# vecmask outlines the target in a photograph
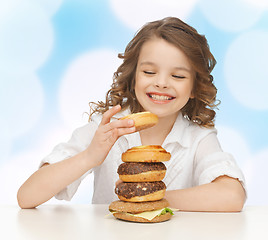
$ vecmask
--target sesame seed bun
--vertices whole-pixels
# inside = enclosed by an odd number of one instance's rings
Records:
[[[128,149],[127,151],[122,154],[122,161],[125,162],[162,162],[170,160],[171,156],[172,155],[159,145],[141,145],[143,146],[139,146]]]
[[[144,212],[157,210],[168,207],[169,205],[168,201],[165,199],[161,199],[163,200],[146,202],[136,203],[120,201],[118,201],[112,202],[109,207],[110,211],[114,212],[113,214],[117,219],[134,222],[147,223],[154,223],[161,222],[169,220],[172,216],[169,212],[164,214],[164,215],[157,216],[150,220],[148,219],[136,216],[129,215],[128,213],[132,214],[136,214]]]
[[[151,127],[157,124],[158,123],[158,119],[157,115],[154,114],[150,112],[140,112],[138,113],[130,114],[124,117],[120,118],[121,119],[133,119],[135,123],[136,131],[140,131],[147,128]]]

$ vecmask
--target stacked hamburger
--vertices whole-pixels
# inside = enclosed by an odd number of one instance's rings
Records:
[[[122,154],[122,159],[123,163],[118,167],[119,178],[123,181],[116,186],[115,192],[120,200],[114,202],[110,204],[109,209],[116,218],[129,221],[140,222],[162,222],[170,219],[172,215],[172,210],[168,208],[169,204],[167,200],[164,197],[166,189],[165,183],[161,181],[165,178],[166,168],[162,162],[170,160],[170,154],[160,146],[156,145],[148,145],[146,146],[133,147]]]
[[[166,185],[162,181],[166,173],[166,168],[163,162],[170,160],[171,155],[165,149],[158,145],[143,145],[141,146],[131,148],[122,154],[122,159],[123,163],[119,166],[117,172],[121,181],[115,188],[115,192],[120,200],[112,202],[109,207],[109,211],[117,218],[123,220],[137,222],[161,222],[170,219],[173,214],[172,209],[168,208],[169,204],[167,200],[164,197],[166,189]],[[136,130],[139,131],[153,126],[158,122],[158,118],[156,115],[149,112],[140,112],[142,113],[130,114],[122,119],[134,119]]]

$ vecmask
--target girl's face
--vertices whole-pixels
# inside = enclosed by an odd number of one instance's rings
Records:
[[[189,99],[194,97],[192,93],[193,85],[193,71],[186,55],[178,48],[166,41],[160,38],[154,38],[146,42],[142,46],[137,64],[136,75],[135,92],[137,99],[145,111],[149,111],[161,117],[176,117],[178,112],[185,106]]]

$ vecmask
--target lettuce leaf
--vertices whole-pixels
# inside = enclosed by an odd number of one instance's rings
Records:
[[[167,208],[164,208],[158,216],[163,215],[169,212],[171,215],[174,215],[173,210],[171,208],[165,207]]]

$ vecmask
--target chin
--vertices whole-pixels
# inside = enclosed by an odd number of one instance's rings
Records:
[[[172,110],[170,105],[168,104],[153,104],[153,106],[151,102],[149,102],[149,104],[145,102],[145,104],[141,104],[139,100],[140,105],[143,110],[141,111],[147,111],[152,113],[158,116],[158,118],[164,118],[177,116],[180,110],[176,111],[175,109]]]
[[[156,113],[153,113],[156,114],[158,117],[159,121],[161,120],[174,121],[174,123],[178,115],[178,113],[170,114],[158,113],[160,114]]]

